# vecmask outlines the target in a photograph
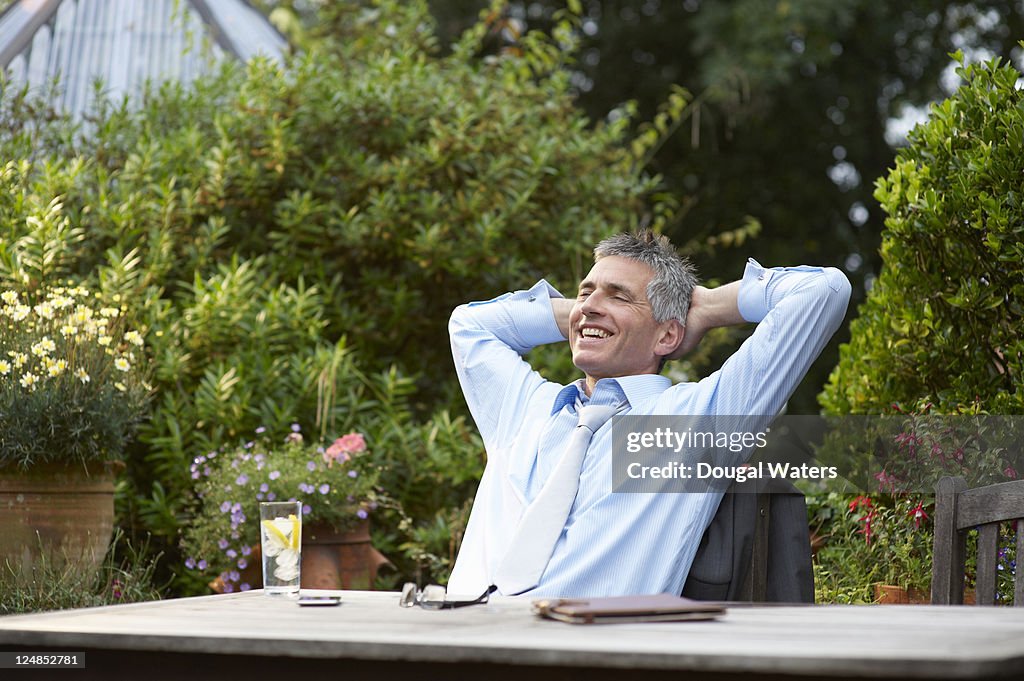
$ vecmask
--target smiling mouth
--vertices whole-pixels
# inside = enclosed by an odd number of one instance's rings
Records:
[[[612,334],[604,330],[591,327],[585,327],[580,330],[579,334],[581,338],[589,340],[602,339],[609,338]]]

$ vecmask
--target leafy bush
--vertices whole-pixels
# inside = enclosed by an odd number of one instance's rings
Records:
[[[833,493],[809,497],[809,515],[812,529],[822,543],[814,558],[817,603],[870,603],[876,599],[872,589],[875,584],[891,585],[925,594],[930,589],[932,554],[932,503],[917,495],[899,495],[856,496]]]
[[[83,125],[75,125],[28,95],[0,86],[0,155],[17,161],[5,166],[0,195],[0,282],[47,281],[72,275],[139,304],[135,324],[146,331],[154,369],[155,402],[129,458],[128,479],[118,510],[134,529],[162,535],[170,564],[181,564],[176,551],[193,493],[189,463],[263,425],[275,432],[295,421],[307,432],[361,430],[384,465],[382,482],[400,502],[379,533],[384,543],[404,555],[403,571],[423,569],[439,580],[454,551],[483,458],[479,439],[460,416],[445,327],[451,308],[545,276],[563,285],[579,277],[589,261],[588,248],[602,236],[646,222],[658,229],[673,207],[653,194],[658,180],[644,174],[644,158],[680,115],[686,99],[680,92],[638,140],[628,140],[629,109],[612,122],[593,125],[576,110],[565,65],[569,48],[564,29],[524,37],[519,55],[477,59],[486,27],[471,30],[447,57],[436,57],[425,3],[380,2],[370,11],[335,11],[341,38],[280,66],[260,59],[224,70],[189,87],[163,83],[137,104],[98,102]]]
[[[913,130],[888,177],[878,180],[875,196],[888,215],[881,251],[885,266],[851,326],[851,342],[841,348],[840,360],[820,400],[831,413],[885,413],[896,403],[909,408],[930,401],[941,414],[980,410],[991,413],[1020,413],[1024,408],[1024,282],[1024,210],[1020,179],[1024,172],[1024,93],[1016,86],[1022,74],[1010,64],[964,65],[961,54],[958,72],[966,82],[948,100],[933,106],[928,121]]]

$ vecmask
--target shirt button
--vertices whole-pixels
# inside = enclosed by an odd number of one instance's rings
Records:
[[[765,275],[763,272],[756,278],[760,281],[765,279]]]
[[[535,302],[536,298],[536,296],[531,296],[528,298],[528,302]]]

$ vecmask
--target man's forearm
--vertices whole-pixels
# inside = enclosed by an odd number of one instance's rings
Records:
[[[683,340],[678,349],[670,355],[668,359],[676,359],[693,351],[707,332],[716,327],[737,325],[745,323],[737,304],[741,281],[736,281],[711,289],[696,285],[694,289],[686,322]]]
[[[550,301],[555,322],[564,337],[568,339],[569,333],[569,320],[571,311],[576,301],[562,298],[552,298]]]

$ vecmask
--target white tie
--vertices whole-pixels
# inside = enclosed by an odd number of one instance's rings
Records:
[[[536,586],[542,576],[567,520],[578,490],[582,464],[593,434],[624,405],[591,405],[579,409],[578,423],[562,456],[541,491],[525,511],[509,544],[508,550],[495,575],[494,582],[504,596],[521,593]]]

